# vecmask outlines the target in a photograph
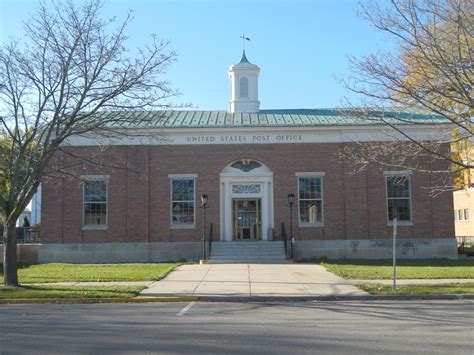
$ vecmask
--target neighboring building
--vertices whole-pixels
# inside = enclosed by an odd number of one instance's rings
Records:
[[[472,188],[468,188],[463,190],[455,191],[453,195],[454,203],[454,211],[455,229],[455,233],[457,237],[466,237],[464,236],[474,237],[474,216],[471,216],[471,213],[474,213],[474,187]]]
[[[31,227],[40,224],[41,218],[41,184],[40,184],[36,193],[30,202],[20,216],[17,221],[17,226],[23,226],[25,216],[29,222]]]
[[[78,178],[49,179],[43,182],[43,192],[40,261],[86,261],[99,262],[122,261],[164,261],[172,259],[196,259],[200,257],[203,222],[200,195],[208,195],[207,222],[214,224],[214,241],[223,243],[246,240],[281,240],[281,222],[290,235],[290,210],[288,206],[288,194],[295,194],[293,229],[296,258],[374,258],[391,256],[392,219],[398,215],[399,257],[457,257],[451,193],[443,193],[434,198],[425,188],[433,183],[430,173],[414,171],[383,171],[374,167],[358,174],[352,174],[353,168],[339,157],[341,150],[362,141],[385,141],[393,139],[377,121],[362,121],[352,116],[350,111],[325,109],[260,110],[258,95],[259,67],[249,62],[244,54],[240,63],[230,66],[231,92],[229,111],[183,111],[142,113],[154,119],[154,123],[139,127],[125,127],[130,132],[147,132],[147,137],[130,135],[118,138],[77,137],[68,141],[73,152],[122,165],[125,169],[114,169],[101,165],[84,165],[78,173]],[[433,139],[429,133],[439,121],[437,116],[399,112],[384,112],[385,119],[400,115],[406,119],[406,129],[420,139]],[[419,165],[430,164],[432,169],[448,169],[446,161],[430,162],[419,161]],[[373,110],[374,119],[383,113]],[[409,125],[410,121],[424,124]]]
[[[464,188],[456,191],[453,194],[455,229],[455,233],[457,237],[474,237],[474,216],[470,216],[474,211],[474,169],[463,171],[463,180]],[[467,149],[464,160],[467,163],[473,164],[474,160],[474,149],[473,147],[474,143],[471,139],[470,145]]]

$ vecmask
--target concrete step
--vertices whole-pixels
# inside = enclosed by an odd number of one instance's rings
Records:
[[[272,261],[264,260],[238,260],[231,259],[227,260],[208,260],[208,264],[285,264],[289,262],[286,260],[274,260],[276,261],[270,260]]]
[[[278,258],[282,258],[286,257],[284,253],[266,253],[262,254],[248,253],[245,254],[241,253],[215,253],[211,252],[211,257],[214,258],[250,258],[269,257]]]
[[[245,254],[247,255],[241,254],[215,254],[211,253],[211,258],[214,259],[233,259],[252,258],[256,259],[261,258],[275,258],[273,259],[281,258],[285,258],[285,254],[268,255],[270,254],[255,254],[251,255]]]
[[[283,243],[268,245],[257,244],[253,245],[252,244],[236,245],[230,245],[228,246],[220,244],[222,243],[216,244],[218,243],[212,243],[212,248],[216,250],[278,250],[282,248],[283,248]]]
[[[211,254],[209,263],[287,263],[283,242],[279,241],[235,241],[233,242],[217,242],[212,244]]]

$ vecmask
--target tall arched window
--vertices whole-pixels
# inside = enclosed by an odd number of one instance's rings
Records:
[[[246,77],[242,77],[240,80],[240,97],[248,97],[248,90],[249,92],[248,85],[248,80]]]

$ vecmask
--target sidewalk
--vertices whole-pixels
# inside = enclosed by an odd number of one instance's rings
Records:
[[[184,265],[179,267],[164,279],[154,283],[148,288],[141,292],[141,296],[181,296],[244,297],[255,296],[266,297],[296,297],[319,296],[365,296],[369,294],[364,291],[360,290],[345,280],[327,271],[322,267],[318,265],[290,264],[208,264],[206,265]]]

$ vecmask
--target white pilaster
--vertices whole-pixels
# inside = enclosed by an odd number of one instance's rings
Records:
[[[222,182],[220,182],[219,187],[220,198],[219,199],[219,208],[220,214],[223,214],[225,210],[225,204],[224,206],[225,201],[224,197],[225,193],[225,184]],[[220,241],[225,241],[225,231],[224,226],[226,225],[222,222],[224,222],[222,218],[220,218]]]
[[[232,241],[232,207],[231,188],[231,184],[229,181],[225,181],[224,184],[224,232],[225,230],[224,235],[225,241]]]
[[[265,181],[263,184],[262,189],[263,187],[263,193],[261,201],[262,201],[262,212],[261,210],[262,216],[261,215],[262,220],[262,240],[268,240],[269,218],[269,211],[270,207],[269,200],[268,185],[269,183]]]

